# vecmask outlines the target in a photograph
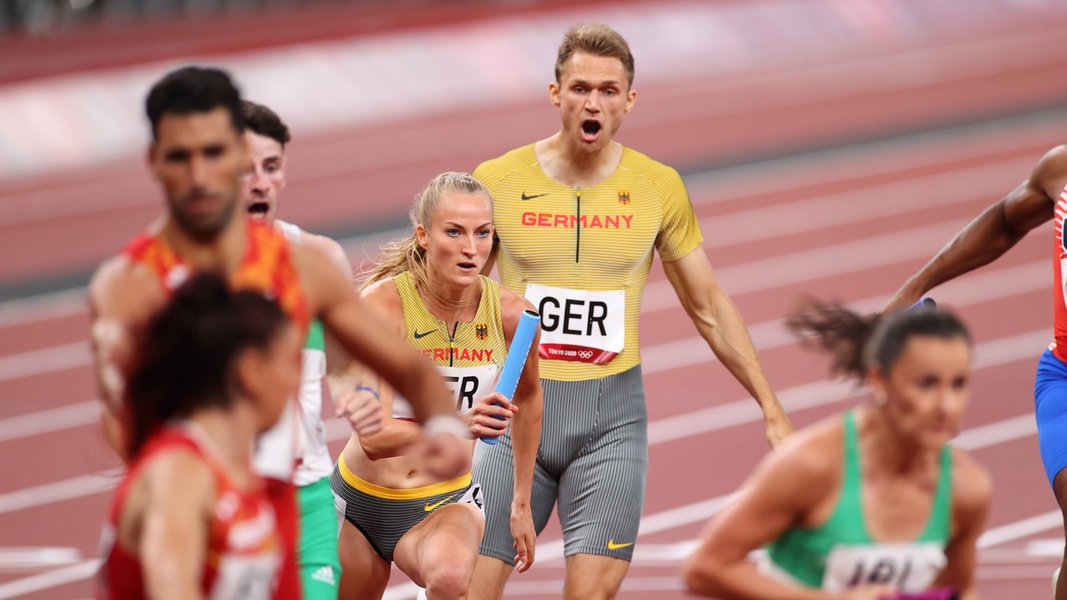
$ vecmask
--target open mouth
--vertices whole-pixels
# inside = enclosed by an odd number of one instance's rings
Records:
[[[265,220],[269,209],[269,204],[265,202],[253,202],[247,207],[248,214],[253,218],[259,220]]]
[[[463,269],[473,269],[477,268],[477,264],[470,262],[463,262],[458,264],[459,267]]]
[[[601,123],[595,120],[586,120],[582,122],[581,128],[583,132],[588,136],[595,136],[599,133],[601,129]]]

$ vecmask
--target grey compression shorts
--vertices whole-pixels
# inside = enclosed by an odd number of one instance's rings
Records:
[[[480,486],[471,482],[469,475],[445,482],[415,489],[398,489],[384,488],[363,480],[348,470],[340,457],[331,476],[331,488],[340,499],[336,504],[338,512],[361,532],[381,558],[391,562],[396,545],[403,535],[442,506],[458,503],[472,503],[481,509],[482,501]]]
[[[648,465],[647,414],[640,365],[626,371],[600,379],[571,382],[543,379],[544,415],[531,500],[534,524],[538,535],[543,530],[556,503],[564,535],[565,555],[592,554],[631,560],[643,505]],[[510,513],[513,485],[512,443],[509,434],[501,437],[496,445],[477,444],[474,462],[474,478],[481,483],[485,497],[486,527],[480,553],[514,564],[515,553],[510,530]]]

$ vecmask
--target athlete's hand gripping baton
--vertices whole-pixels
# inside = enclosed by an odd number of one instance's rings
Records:
[[[503,395],[510,401],[514,394],[519,377],[524,367],[534,335],[540,323],[540,318],[538,313],[531,310],[524,310],[519,321],[495,390]],[[480,437],[483,442],[493,445],[497,443],[497,436]]]

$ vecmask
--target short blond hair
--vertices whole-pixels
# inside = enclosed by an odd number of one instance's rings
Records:
[[[559,47],[555,68],[555,76],[558,84],[566,64],[576,52],[583,52],[596,56],[616,58],[620,60],[626,70],[628,87],[632,86],[635,72],[634,59],[627,42],[617,31],[603,24],[592,23],[576,25],[567,31]]]

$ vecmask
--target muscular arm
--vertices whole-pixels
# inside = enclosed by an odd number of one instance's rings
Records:
[[[355,290],[355,284],[353,277],[353,269],[347,255],[339,243],[331,238],[325,236],[314,234],[304,231],[300,239],[302,243],[317,249],[333,264],[342,275],[350,281]],[[326,331],[324,335],[325,354],[326,354],[328,371],[340,368],[349,361],[349,357],[333,336],[332,332]]]
[[[144,268],[131,264],[121,256],[105,262],[94,275],[88,287],[88,300],[91,323],[90,338],[94,374],[100,402],[102,428],[106,440],[119,455],[125,457],[126,451],[121,414],[126,374],[131,365],[134,333],[150,316],[151,312],[165,301],[164,292],[153,276]]]
[[[370,368],[410,402],[416,420],[426,426],[427,443],[420,452],[428,472],[444,478],[455,477],[469,470],[471,462],[469,450],[463,440],[469,437],[469,430],[456,415],[452,399],[443,379],[433,366],[408,346],[405,340],[381,322],[377,315],[355,291],[349,281],[316,249],[296,245],[294,252],[302,281],[308,291],[312,312],[322,320],[325,330],[330,331],[351,357]]]
[[[1030,231],[1053,218],[1055,202],[1067,181],[1067,147],[1061,146],[1048,152],[1038,163],[1029,177],[1005,196],[987,208],[966,226],[924,266],[900,287],[885,307],[885,311],[903,309],[917,301],[928,291],[941,284],[989,263],[1003,255]]]
[[[203,462],[188,452],[175,452],[158,459],[144,471],[143,491],[144,495],[142,523],[138,551],[143,569],[147,597],[163,600],[193,599],[202,597],[201,582],[208,536],[207,527],[214,490],[214,482],[211,472]]]
[[[371,435],[359,435],[358,440],[364,453],[372,460],[405,454],[411,446],[421,439],[421,430],[417,425],[408,421],[393,418],[394,390],[388,385],[383,385],[378,376],[363,364],[353,363],[347,369],[344,376],[345,382],[344,386],[350,389],[365,387],[377,393],[379,398],[382,426],[381,430]],[[371,286],[363,292],[362,296],[369,309],[373,310],[383,324],[398,341],[403,343],[403,316],[401,302],[395,286],[391,280],[384,280]],[[369,390],[359,393],[371,393]]]
[[[794,525],[804,523],[807,517],[838,484],[834,475],[840,468],[840,462],[828,458],[835,447],[805,434],[790,440],[780,450],[767,456],[751,478],[725,508],[708,523],[701,534],[698,547],[683,565],[683,576],[688,589],[698,594],[726,599],[767,600],[775,599],[810,600],[837,598],[837,596],[779,581],[760,572],[757,565],[748,559],[749,553],[776,539]],[[840,453],[840,442],[835,449]]]
[[[343,276],[347,278],[351,281],[353,277],[353,269],[347,255],[341,245],[334,239],[324,236],[310,233],[305,231],[302,238],[303,243],[316,248],[325,255],[329,262],[333,264]]]
[[[511,514],[511,530],[516,543],[518,570],[523,573],[533,564],[536,534],[534,529],[530,504],[535,463],[541,431],[543,411],[543,392],[540,381],[537,349],[540,333],[538,329],[533,339],[530,351],[513,396],[513,402],[519,408],[512,420],[511,428],[514,468],[514,487]],[[524,310],[534,310],[533,305],[523,298],[501,287],[501,307],[509,344],[513,338],[521,315]]]
[[[755,399],[763,412],[767,428],[767,437],[772,446],[776,446],[793,431],[793,427],[778,400],[766,377],[744,322],[736,307],[719,285],[704,251],[698,248],[681,259],[663,263],[664,270],[687,313],[716,356]]]

